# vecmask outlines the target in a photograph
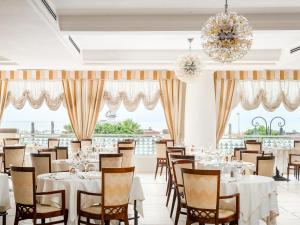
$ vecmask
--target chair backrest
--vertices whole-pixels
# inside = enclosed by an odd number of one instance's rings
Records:
[[[275,163],[275,156],[259,156],[257,157],[256,170],[256,175],[271,177],[273,176],[274,167]]]
[[[72,140],[71,142],[70,140],[70,145],[71,151],[74,155],[75,154],[79,152],[81,148],[81,143],[80,141]]]
[[[260,142],[245,142],[245,146],[247,151],[256,151],[261,152],[262,148],[262,143]]]
[[[18,138],[4,138],[3,140],[4,146],[8,146],[15,145],[19,144],[19,140],[21,139]]]
[[[247,150],[244,148],[234,148],[234,156],[236,159],[237,160],[241,160],[241,153],[239,152]]]
[[[82,148],[92,146],[92,139],[81,139],[80,142],[80,147]]]
[[[159,141],[155,143],[155,146],[157,158],[164,159],[166,159],[166,154],[167,146],[165,142],[164,142]]]
[[[33,167],[13,167],[15,166],[11,167],[11,174],[13,189],[15,202],[18,204],[35,206],[35,187],[36,189],[35,180],[35,168]]]
[[[171,160],[173,172],[176,186],[179,193],[183,193],[183,186],[182,173],[182,169],[185,168],[190,169],[194,169],[195,167],[195,161],[193,160],[173,160],[172,162]]]
[[[258,156],[262,156],[262,153],[260,153],[257,151],[242,151],[240,152],[241,158],[242,161],[251,163],[256,164],[257,160],[257,159]]]
[[[175,155],[171,154],[170,156],[171,162],[174,160],[191,160],[195,161],[195,155]]]
[[[135,141],[119,141],[117,144],[118,149],[120,147],[135,147]]]
[[[174,146],[172,147],[167,147],[167,151],[168,149],[173,150],[182,150],[183,151],[183,155],[186,155],[186,148],[184,147]]]
[[[134,174],[134,167],[131,167],[127,168],[103,168],[102,171],[102,212],[105,212],[105,208],[128,205],[131,188]]]
[[[122,167],[123,153],[120,153],[116,154],[99,154],[99,169],[101,172],[103,168],[120,168]]]
[[[210,216],[212,218],[218,218],[219,201],[220,191],[220,170],[200,170],[186,169],[182,169],[182,173],[184,186],[184,191],[186,199],[187,207],[196,209],[199,213],[199,217],[203,217],[202,216],[202,212],[210,212],[208,213],[203,213],[205,217],[206,216]]]
[[[167,151],[167,163],[168,167],[171,167],[172,166],[171,161],[171,155],[182,155],[180,156],[184,155],[184,150],[182,149],[170,149],[168,146]]]
[[[25,146],[21,146],[5,146],[3,147],[4,159],[4,169],[9,169],[11,166],[22,167],[24,162],[25,150]]]
[[[51,154],[38,154],[32,153],[30,154],[31,158],[32,167],[36,168],[35,169],[35,179],[38,175],[42,174],[51,173]]]
[[[50,148],[50,149],[58,147],[59,145],[60,140],[56,138],[48,138],[48,148]]]
[[[300,141],[294,141],[294,147],[296,150],[300,150]]]
[[[56,158],[57,159],[59,160],[64,159],[68,159],[68,147],[64,147],[60,146],[62,147],[58,147],[54,148],[56,149],[56,155],[57,153]]]
[[[118,147],[118,153],[122,153],[123,155],[122,167],[134,167],[135,165],[135,147]]]
[[[39,152],[37,153],[42,154],[50,154],[51,156],[51,161],[56,160],[57,160],[57,153],[56,149],[41,149],[37,151]]]

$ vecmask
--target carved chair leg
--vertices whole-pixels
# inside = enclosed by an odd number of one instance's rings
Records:
[[[178,200],[176,213],[174,225],[178,225],[179,217],[181,210],[181,205],[180,200]]]
[[[287,181],[289,181],[289,166],[288,164],[287,171]]]
[[[163,167],[165,167],[161,165],[160,176],[162,175]]]

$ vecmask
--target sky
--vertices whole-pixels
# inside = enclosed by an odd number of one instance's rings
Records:
[[[11,105],[8,106],[4,112],[1,127],[18,128],[20,131],[25,130],[30,131],[31,125],[30,126],[31,121],[35,121],[35,128],[40,131],[45,130],[50,130],[50,122],[55,121],[55,130],[62,130],[64,125],[70,123],[66,109],[62,106],[56,111],[49,110],[47,106],[43,105],[40,109],[33,109],[26,102],[26,106],[21,110],[16,109]],[[284,128],[287,131],[297,130],[300,131],[300,108],[292,112],[287,112],[283,106],[281,106],[273,112],[268,112],[264,110],[262,106],[254,110],[246,111],[239,105],[231,113],[229,121],[232,125],[232,133],[238,133],[238,118],[237,114],[239,113],[240,121],[240,128],[241,132],[246,130],[252,128],[251,121],[254,117],[259,116],[265,117],[268,122],[275,116],[280,116],[286,119],[286,124]],[[151,128],[160,131],[166,128],[166,124],[163,110],[160,101],[154,110],[148,110],[141,104],[135,112],[129,112],[122,106],[118,111],[116,121],[122,121],[129,118],[139,123],[143,129]],[[99,119],[104,120],[106,119],[105,114],[108,110],[107,106],[104,107],[100,114]],[[278,129],[275,124],[274,122],[273,128]],[[228,131],[228,125],[225,132],[226,134]]]

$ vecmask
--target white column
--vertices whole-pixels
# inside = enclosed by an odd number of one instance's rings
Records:
[[[215,149],[216,137],[216,118],[215,105],[214,90],[214,86],[213,71],[205,71],[202,76],[198,80],[187,85],[186,100],[185,123],[185,144],[189,146],[194,145],[198,147],[203,147],[207,148],[211,144]]]

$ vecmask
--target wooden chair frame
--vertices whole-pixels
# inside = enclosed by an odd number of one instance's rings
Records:
[[[95,225],[90,222],[90,219],[94,219],[101,220],[101,224],[106,225],[110,224],[110,220],[118,220],[123,221],[125,225],[129,225],[128,214],[128,203],[123,205],[113,206],[104,206],[105,198],[105,177],[106,173],[123,173],[134,172],[134,167],[130,167],[128,168],[103,168],[102,173],[102,193],[93,193],[82,191],[78,191],[77,194],[77,203],[78,221],[78,225],[82,224],[91,225]],[[82,211],[81,208],[81,195],[85,194],[83,195],[97,196],[101,196],[101,212],[98,213],[100,214],[95,214]],[[82,222],[81,217],[83,217],[87,218],[87,221],[83,221]],[[129,198],[128,201],[129,203]]]
[[[110,158],[119,157],[123,157],[123,153],[106,153],[104,154],[99,154],[99,171],[102,171],[102,158]]]
[[[57,150],[55,149],[40,149],[39,151],[38,149],[38,154],[49,153],[51,156],[51,152],[52,154],[54,151],[55,155],[55,160],[57,160]]]
[[[64,146],[58,146],[55,148],[56,152],[56,159],[60,159],[58,156],[58,151],[65,151],[66,153],[66,159],[70,158],[69,157],[68,152],[68,147]]]
[[[31,153],[30,156],[33,157],[31,156],[35,157],[39,157],[43,158],[42,157],[50,159],[49,160],[49,173],[51,173],[51,164],[52,166],[51,161],[51,154],[45,154]]]
[[[157,174],[159,167],[161,168],[160,173],[160,177],[162,174],[163,168],[166,167],[166,181],[167,179],[167,158],[168,157],[164,158],[157,157],[156,162],[155,177],[156,180]],[[157,144],[164,144],[166,147],[167,150],[167,146],[166,141],[163,141],[161,140],[159,141],[154,142]]]
[[[18,144],[20,142],[20,138],[4,138],[3,141],[4,146],[6,146],[6,143],[4,142],[9,141],[18,141]]]
[[[289,181],[290,170],[292,169],[294,170],[294,174],[295,178],[299,181],[299,180],[300,164],[296,164],[292,162],[292,157],[296,156],[299,157],[300,157],[300,154],[296,154],[292,153],[293,154],[289,154],[288,164],[287,169],[287,181]]]
[[[34,193],[33,200],[34,204],[32,205],[27,205],[16,203],[16,209],[15,220],[14,225],[18,225],[19,221],[27,219],[31,219],[33,220],[33,224],[38,225],[37,220],[40,219],[42,224],[50,225],[54,224],[63,223],[67,225],[68,212],[65,208],[65,190],[60,190],[48,192],[36,192],[35,173],[35,168],[33,167],[11,167],[12,172],[13,171],[22,172],[30,172],[32,173],[33,189],[33,195]],[[36,203],[37,205],[36,196],[50,195],[54,195],[52,194],[60,194],[61,196],[62,203],[61,210],[45,213],[37,213],[36,210]],[[48,223],[44,222],[46,218],[58,217],[59,216],[64,216],[63,220],[52,221]]]
[[[91,144],[92,146],[93,140],[90,138],[84,138],[86,139],[81,139],[80,142],[80,148],[82,148],[82,141],[89,141]]]
[[[24,151],[23,159],[22,163],[22,167],[24,165],[25,155],[25,146],[4,146],[3,149],[3,162],[4,172],[10,175],[10,167],[7,167],[6,163],[7,163],[5,159],[6,158],[5,156],[5,152],[8,151],[13,151],[17,149],[23,149]]]
[[[48,148],[50,148],[50,144],[49,146],[50,141],[58,141],[58,145],[54,147],[59,147],[60,141],[60,139],[58,138],[48,138]]]
[[[238,193],[236,194],[225,196],[220,196],[220,170],[201,170],[187,169],[183,168],[182,173],[201,175],[206,175],[217,176],[218,181],[217,182],[217,197],[216,208],[215,210],[209,209],[205,209],[190,207],[187,201],[187,218],[186,225],[192,225],[193,223],[206,224],[215,224],[215,225],[228,223],[233,224],[233,223],[238,224],[239,214],[239,208],[240,202]],[[219,219],[219,204],[220,200],[225,199],[229,199],[231,198],[235,198],[236,202],[236,207],[235,214],[226,218]],[[184,183],[184,175],[183,177],[183,185]],[[185,197],[187,200],[186,196]]]
[[[256,160],[256,175],[260,175],[258,173],[259,165],[259,161],[268,160],[275,160],[275,156],[272,155],[272,152],[269,156],[268,154],[267,156],[263,154],[262,156],[258,156]]]

